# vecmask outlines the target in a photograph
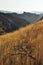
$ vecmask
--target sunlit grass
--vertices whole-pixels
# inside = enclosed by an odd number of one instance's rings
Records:
[[[37,56],[39,52],[39,57],[40,55],[42,59],[43,57],[43,20],[41,21],[40,21],[34,24],[32,24],[23,28],[21,28],[18,30],[14,32],[3,35],[0,36],[0,46],[1,50],[0,53],[3,53],[1,54],[6,53],[4,54],[11,52],[10,49],[11,51],[12,47],[17,45],[20,44],[28,43],[29,44],[32,46],[34,46],[34,48],[33,57],[34,57],[39,60],[40,60]],[[43,63],[43,58],[42,61]]]

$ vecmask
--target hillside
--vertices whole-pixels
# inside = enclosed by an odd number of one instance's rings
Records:
[[[27,12],[25,12],[21,14],[19,14],[15,12],[10,12],[4,11],[0,11],[0,35],[10,32],[14,31],[29,24],[34,23],[41,19],[43,19],[43,14],[38,14]]]
[[[0,65],[43,65],[43,20],[41,21],[40,21],[34,24],[32,24],[26,27],[22,28],[17,31],[4,35],[0,36]]]
[[[25,26],[29,24],[29,22],[25,20],[18,17],[12,15],[12,13],[6,13],[0,12],[0,35],[6,33],[11,32],[20,28]]]
[[[23,12],[22,14],[12,13],[14,17],[15,16],[18,17],[22,19],[26,19],[25,20],[30,22],[28,23],[34,23],[39,20],[40,20],[40,19],[43,15],[43,14],[38,14],[27,12]]]

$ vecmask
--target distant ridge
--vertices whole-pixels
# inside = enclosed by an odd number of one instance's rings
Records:
[[[39,20],[40,20],[41,17],[43,17],[43,13],[39,14],[28,12],[23,12],[22,14],[18,14],[13,12],[13,15],[22,19],[26,19],[25,20],[30,22],[28,23],[34,23]]]
[[[0,35],[4,33],[11,32],[20,28],[21,27],[23,27],[29,24],[29,22],[24,19],[18,18],[20,17],[13,16],[13,13],[6,13],[0,12]],[[15,14],[16,16],[16,13]]]
[[[43,19],[43,14],[38,14],[27,12],[25,12],[21,14],[19,14],[15,12],[4,11],[0,11],[0,35],[3,34],[14,31],[20,28],[28,25],[36,22],[42,19]]]

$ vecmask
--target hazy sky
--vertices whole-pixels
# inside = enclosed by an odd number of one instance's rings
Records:
[[[14,11],[28,11],[26,12],[31,11],[42,11],[43,13],[43,0],[0,0],[0,10],[1,10]]]

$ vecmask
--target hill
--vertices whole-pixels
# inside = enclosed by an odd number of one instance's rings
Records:
[[[43,14],[38,14],[27,12],[23,12],[25,13],[20,14],[13,12],[1,11],[0,12],[0,35],[10,32],[14,31],[29,24],[34,23],[39,20],[42,19],[43,19]]]
[[[32,24],[26,27],[22,28],[17,31],[4,35],[0,36],[0,65],[43,65],[43,20],[41,21],[40,21],[34,24]]]
[[[0,35],[6,33],[11,32],[20,28],[21,27],[23,27],[29,24],[29,22],[25,20],[18,17],[12,15],[12,13],[6,13],[0,12]]]
[[[17,16],[22,19],[26,19],[24,20],[29,21],[29,23],[34,23],[39,20],[40,20],[41,17],[43,17],[43,14],[38,14],[27,12],[23,12],[22,14],[12,13],[14,17],[15,15],[17,18]]]

